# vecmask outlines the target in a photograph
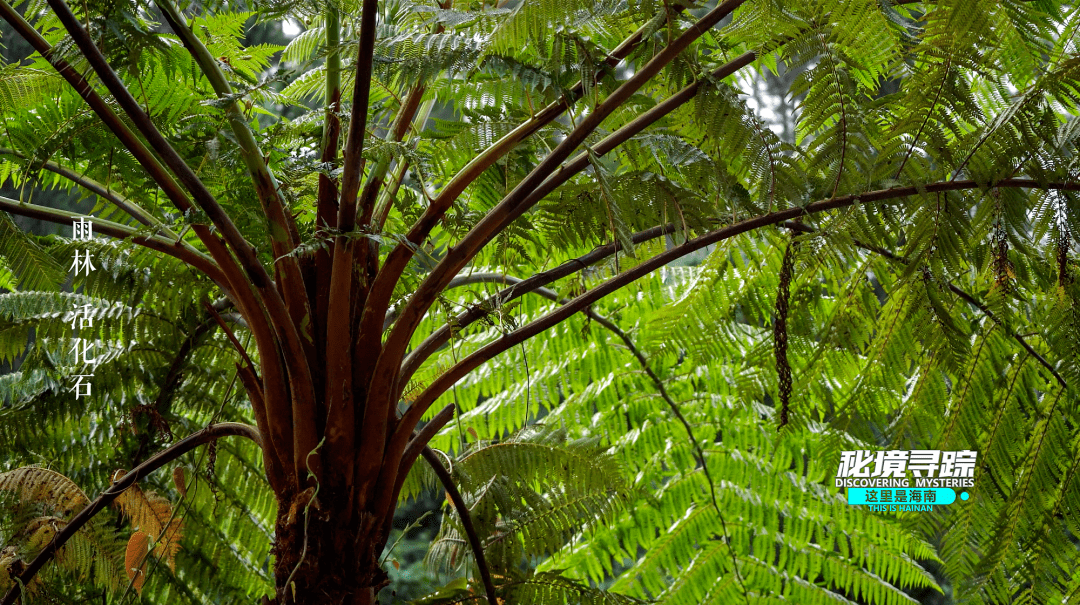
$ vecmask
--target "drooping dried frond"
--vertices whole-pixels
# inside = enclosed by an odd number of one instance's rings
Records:
[[[90,500],[78,485],[60,473],[40,467],[23,467],[0,474],[0,491],[13,492],[22,502],[38,502],[57,512],[63,517],[69,517],[88,505]]]
[[[67,524],[71,516],[90,503],[81,489],[65,476],[50,470],[37,467],[26,467],[0,474],[0,496],[8,495],[0,498],[0,543],[7,545],[0,560],[0,590],[6,591],[24,566],[41,552]],[[57,571],[79,582],[84,582],[113,591],[118,589],[122,576],[120,554],[121,542],[114,530],[101,518],[95,518],[81,528],[57,550],[55,558],[57,570],[51,570],[43,577],[35,577],[30,587],[42,587],[53,583]]]

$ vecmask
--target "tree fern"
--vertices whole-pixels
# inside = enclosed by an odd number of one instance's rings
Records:
[[[107,490],[115,475],[224,422],[249,423],[251,442],[185,452],[179,485],[153,474],[64,546],[52,571],[26,588],[43,600],[67,588],[75,601],[103,588],[150,602],[243,602],[274,593],[276,604],[374,603],[390,575],[405,577],[390,534],[416,544],[393,513],[445,491],[449,500],[426,560],[445,577],[422,602],[747,603],[1064,602],[1080,591],[1067,572],[1077,566],[1077,264],[1077,10],[1054,0],[927,2],[732,0],[710,4],[576,0],[485,4],[354,0],[241,5],[46,0],[17,7],[0,0],[0,15],[36,52],[0,66],[0,179],[13,188],[0,202],[0,364],[0,445],[7,477],[61,477],[92,492]],[[877,515],[847,504],[830,480],[842,451],[884,449],[977,450],[976,484],[965,499],[924,512]],[[78,507],[51,508],[20,487],[8,493],[21,508],[5,520],[0,576],[15,599],[15,577]],[[86,196],[98,236],[90,242],[28,235],[9,215],[69,224],[74,214],[56,207],[55,191]],[[780,128],[765,106],[741,95],[768,71],[794,120]],[[73,398],[71,376],[93,369],[93,397]],[[74,252],[93,254],[96,272],[68,275]],[[304,30],[291,41],[264,38],[286,19]],[[96,365],[71,352],[73,337],[95,345]],[[92,324],[72,326],[75,306],[90,304]]]

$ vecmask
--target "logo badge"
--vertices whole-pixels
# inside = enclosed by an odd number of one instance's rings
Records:
[[[932,511],[934,506],[953,504],[957,499],[966,500],[971,496],[965,488],[973,488],[977,452],[972,450],[952,451],[930,450],[855,450],[843,451],[835,479],[835,486],[846,488],[848,505],[868,506],[871,512]]]

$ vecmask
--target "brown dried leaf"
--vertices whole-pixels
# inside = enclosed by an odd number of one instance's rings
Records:
[[[145,533],[155,541],[154,556],[166,559],[170,569],[175,569],[175,555],[179,549],[182,536],[183,520],[173,516],[172,506],[169,500],[152,491],[144,491],[136,485],[132,485],[119,495],[115,501],[120,510],[130,519],[134,529]],[[114,481],[121,476],[122,471],[118,471],[114,476]]]
[[[181,497],[186,497],[187,493],[186,480],[184,468],[181,466],[174,467],[173,476],[174,483]]]
[[[144,583],[147,565],[150,536],[143,531],[135,531],[129,539],[125,554],[125,571],[133,586],[140,595]]]

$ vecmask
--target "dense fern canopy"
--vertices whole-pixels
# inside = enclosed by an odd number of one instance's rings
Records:
[[[422,562],[402,561],[422,522],[401,516],[376,539],[382,603],[506,603],[858,603],[1071,603],[1080,591],[1080,288],[1076,248],[1080,231],[1080,6],[1055,0],[675,0],[272,0],[29,0],[0,0],[4,46],[22,39],[34,50],[0,63],[0,336],[0,503],[0,597],[21,592],[25,602],[318,603],[296,593],[308,547],[289,559],[282,529],[337,517],[331,501],[356,485],[385,486],[390,511],[433,509],[440,519]],[[843,450],[977,450],[972,497],[926,512],[875,513],[849,504],[833,481]],[[127,472],[205,426],[258,426],[169,459],[164,469],[113,488]],[[387,400],[376,459],[345,447],[332,419],[356,392],[357,451],[371,443],[367,410]],[[102,492],[112,503],[79,529],[25,586],[21,572]],[[748,94],[767,80],[795,110],[790,124]],[[65,225],[58,236],[34,233],[20,216]],[[92,217],[95,237],[79,241],[68,228],[80,216]],[[58,189],[87,198],[75,211],[52,202]],[[93,393],[77,399],[72,376],[91,374]],[[296,34],[269,43],[257,33],[283,28]],[[91,254],[94,271],[71,267],[76,254]],[[300,413],[305,388],[313,393],[311,419]],[[327,470],[348,459],[347,482]],[[333,392],[335,376],[356,389]]]

